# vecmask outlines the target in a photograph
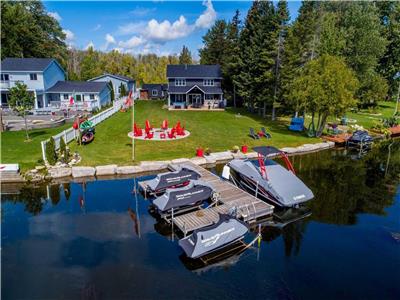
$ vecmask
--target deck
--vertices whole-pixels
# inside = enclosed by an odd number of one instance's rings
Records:
[[[340,133],[342,134],[322,136],[322,138],[323,140],[335,142],[335,144],[345,144],[347,141],[351,136],[351,134],[344,133]]]
[[[219,205],[205,209],[202,209],[177,216],[172,219],[173,224],[186,235],[194,230],[199,229],[217,222],[219,217],[219,213],[227,213],[233,210],[236,210],[236,216],[240,219],[250,224],[260,219],[263,219],[272,216],[274,206],[271,205],[253,196],[237,187],[231,183],[223,179],[202,167],[196,165],[190,162],[186,162],[185,165],[189,165],[198,171],[201,175],[200,180],[204,181],[212,185],[215,189],[219,196]],[[146,181],[144,181],[139,183],[142,188],[146,188]],[[170,165],[173,170],[175,165]]]

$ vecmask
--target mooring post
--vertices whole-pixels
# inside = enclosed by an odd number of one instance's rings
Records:
[[[172,230],[171,235],[172,233],[172,241],[174,241],[174,209],[173,207],[171,211],[171,215],[172,225],[171,223]]]

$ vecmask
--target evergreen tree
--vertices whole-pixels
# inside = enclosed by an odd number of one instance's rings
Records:
[[[46,158],[47,162],[51,165],[53,165],[56,163],[57,159],[57,157],[55,147],[55,142],[52,136],[46,144],[46,148],[45,150]]]
[[[123,97],[127,95],[127,93],[125,85],[122,83],[121,84],[119,88],[120,93],[120,97],[121,96]]]
[[[102,74],[102,71],[100,63],[100,54],[99,52],[94,50],[93,47],[89,47],[84,56],[82,60],[80,65],[81,71],[81,80],[87,80],[98,76]]]
[[[60,155],[64,157],[64,161],[67,162],[68,158],[68,155],[65,141],[63,137],[61,137],[60,140]]]
[[[113,102],[115,99],[115,94],[113,86],[111,79],[108,84],[110,88],[111,92],[111,101]]]
[[[205,36],[203,36],[203,48],[199,50],[200,60],[200,64],[218,64],[222,66],[224,65],[225,54],[226,52],[226,47],[227,23],[223,20],[217,20],[211,28],[207,32]]]
[[[192,64],[192,58],[190,50],[184,45],[179,56],[179,64]]]

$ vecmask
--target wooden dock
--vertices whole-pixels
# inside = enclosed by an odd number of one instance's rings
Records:
[[[219,205],[195,211],[177,216],[172,219],[173,224],[186,235],[194,230],[199,229],[217,222],[219,217],[219,213],[226,213],[236,211],[236,216],[240,219],[248,223],[253,223],[260,219],[264,219],[271,216],[275,207],[253,196],[239,188],[202,167],[196,165],[190,162],[186,162],[181,165],[189,165],[201,174],[201,180],[211,184],[219,195]],[[141,188],[145,188],[146,183],[145,181],[140,183]],[[172,164],[171,169],[176,168]]]

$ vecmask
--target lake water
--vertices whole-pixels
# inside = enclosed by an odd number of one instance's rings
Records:
[[[268,299],[400,299],[400,187],[399,183],[400,165],[400,145],[392,144],[389,162],[387,144],[361,159],[356,159],[343,151],[331,150],[292,158],[298,175],[313,191],[316,197],[309,204],[311,214],[295,222],[283,221],[262,225],[262,244],[226,260],[197,270],[186,264],[181,250],[169,227],[159,222],[148,213],[148,202],[132,193],[134,185],[133,179],[73,183],[22,189],[19,195],[2,195],[2,277],[2,299]],[[248,237],[249,241],[256,236],[253,232]],[[221,171],[219,166],[214,172]]]

